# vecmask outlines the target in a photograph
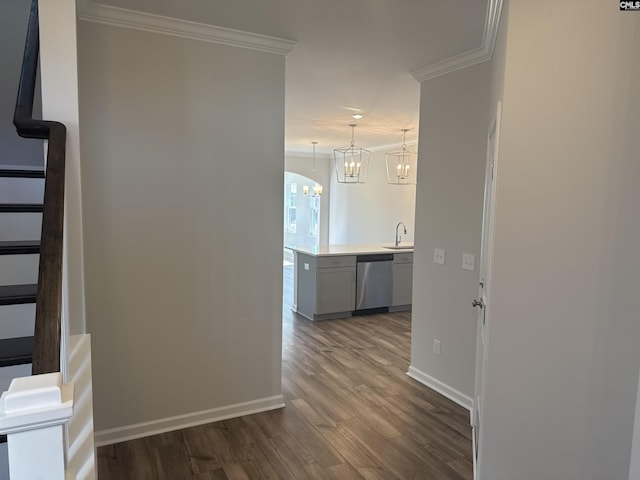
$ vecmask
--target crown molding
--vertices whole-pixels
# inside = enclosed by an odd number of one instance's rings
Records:
[[[463,53],[425,66],[412,71],[411,74],[416,80],[421,82],[428,80],[490,60],[491,60],[498,31],[500,15],[502,8],[503,0],[489,0],[488,5],[482,42],[480,46]]]
[[[401,149],[404,143],[393,143],[395,144],[390,144],[378,146],[367,148],[372,152]],[[411,141],[404,144],[408,147],[418,147],[418,141]]]
[[[90,0],[78,0],[78,16],[80,20],[149,32],[242,48],[281,55],[286,55],[296,46],[297,42],[289,40],[236,30],[142,12],[100,4]]]
[[[306,158],[313,159],[313,154],[306,151],[296,150],[295,148],[285,150],[285,156],[290,157]],[[403,147],[403,143],[395,143],[393,144],[383,145],[365,148],[369,151],[372,152],[386,151],[394,149],[399,149]],[[328,152],[324,151],[325,152],[317,152],[317,159],[328,158],[333,158],[332,151]],[[418,141],[412,141],[410,142],[405,142],[407,147],[418,147]]]
[[[295,157],[309,159],[313,159],[313,153],[311,153],[306,150],[305,151],[293,149],[289,149],[285,150],[285,157]],[[318,151],[316,154],[317,159],[327,158],[327,159],[332,157],[332,154],[329,152],[322,152]]]

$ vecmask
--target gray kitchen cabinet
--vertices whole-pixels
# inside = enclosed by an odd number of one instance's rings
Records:
[[[336,256],[316,257],[297,253],[297,311],[304,316],[313,320],[335,318],[350,316],[355,307],[356,271],[356,256]]]
[[[394,311],[405,310],[410,310],[412,302],[413,257],[413,253],[408,253],[398,253],[394,254],[393,267],[393,288],[392,305],[390,309]]]

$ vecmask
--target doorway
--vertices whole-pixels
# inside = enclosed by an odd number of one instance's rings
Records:
[[[293,303],[294,263],[293,252],[287,247],[298,246],[319,246],[319,238],[321,217],[320,212],[321,207],[320,196],[314,196],[311,189],[316,182],[312,179],[296,173],[285,171],[284,184],[284,230],[283,237],[284,241],[283,260],[283,309],[291,309]],[[306,186],[309,190],[305,194]]]

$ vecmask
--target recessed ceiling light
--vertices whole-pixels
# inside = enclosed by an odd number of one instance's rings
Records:
[[[355,113],[351,115],[354,119],[359,120],[363,118],[364,116],[364,114],[360,113]]]

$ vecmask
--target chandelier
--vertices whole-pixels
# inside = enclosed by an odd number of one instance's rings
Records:
[[[367,175],[370,153],[370,151],[355,145],[354,136],[354,131],[357,124],[353,124],[348,125],[352,128],[351,144],[347,147],[334,149],[334,155],[336,175],[338,183],[365,183]]]
[[[417,152],[410,151],[406,146],[406,133],[409,129],[402,129],[403,135],[403,140],[402,149],[398,151],[390,152],[386,154],[387,178],[389,184],[402,185],[416,185],[417,163]]]

